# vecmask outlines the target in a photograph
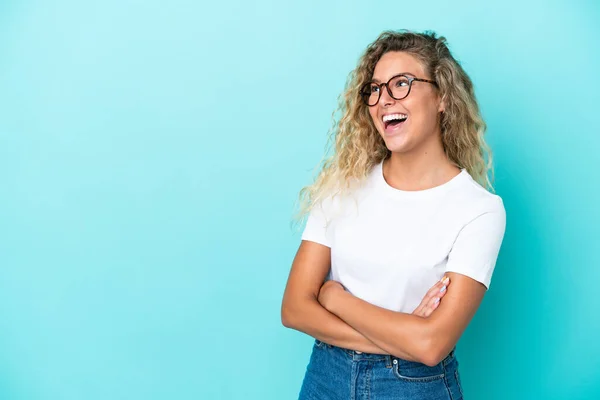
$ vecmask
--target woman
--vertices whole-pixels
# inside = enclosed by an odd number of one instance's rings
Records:
[[[483,137],[485,126],[480,114],[470,79],[448,50],[445,38],[429,32],[389,31],[383,33],[367,48],[356,69],[350,75],[341,106],[341,117],[333,134],[335,152],[325,161],[315,182],[301,191],[302,211],[309,214],[300,246],[293,262],[282,304],[282,321],[284,325],[316,337],[300,393],[300,399],[462,399],[455,346],[477,309],[489,285],[505,230],[505,213],[502,198],[490,192],[491,155]]]

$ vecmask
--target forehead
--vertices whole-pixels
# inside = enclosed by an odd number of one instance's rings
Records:
[[[375,67],[373,74],[372,79],[379,82],[386,81],[391,77],[397,74],[404,73],[408,73],[417,77],[424,77],[425,75],[423,65],[413,56],[405,52],[396,51],[392,51],[386,53],[380,58]]]

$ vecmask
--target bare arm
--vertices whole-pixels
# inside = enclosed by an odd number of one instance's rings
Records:
[[[319,294],[325,278],[330,268],[330,248],[314,242],[302,241],[292,265],[282,304],[281,315],[283,325],[290,328],[306,333],[324,342],[340,347],[378,354],[390,354],[337,316],[326,310],[318,301]],[[428,318],[438,307],[441,299],[447,291],[440,291],[441,287],[446,287],[449,283],[449,278],[435,284],[428,292],[413,313],[414,318]],[[401,351],[396,354],[409,361],[418,361],[409,354]]]
[[[324,342],[340,347],[378,354],[389,354],[364,336],[337,316],[326,310],[317,300],[320,289],[329,271],[331,264],[331,257],[330,248],[321,244],[309,241],[302,241],[294,259],[283,297],[281,312],[281,318],[284,326],[303,332]]]
[[[339,283],[330,281],[323,285],[319,299],[322,305],[388,353],[403,358],[408,354],[411,360],[415,360],[431,366],[435,365],[441,361],[455,345],[475,313],[485,293],[486,289],[484,285],[464,275],[449,272],[447,274],[453,282],[443,302],[429,318],[421,318],[414,315],[396,312],[375,306],[356,297],[345,291]]]

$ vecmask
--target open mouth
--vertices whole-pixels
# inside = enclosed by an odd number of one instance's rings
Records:
[[[406,121],[406,120],[408,116],[405,114],[398,113],[396,114],[390,114],[383,116],[382,122],[383,120],[384,127],[387,131],[388,128],[395,128],[399,126]]]

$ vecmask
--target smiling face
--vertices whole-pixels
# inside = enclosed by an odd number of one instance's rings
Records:
[[[444,106],[439,97],[436,87],[432,83],[413,81],[409,95],[403,99],[397,100],[391,97],[385,87],[381,89],[381,96],[377,104],[368,108],[375,127],[384,140],[388,149],[393,152],[406,153],[425,146],[440,144],[439,112],[443,111]],[[423,66],[415,57],[406,52],[392,51],[384,54],[376,64],[372,78],[377,83],[386,82],[391,78],[399,74],[405,74],[410,77],[433,80],[433,78],[427,75]],[[406,82],[393,80],[394,84],[406,85]]]

